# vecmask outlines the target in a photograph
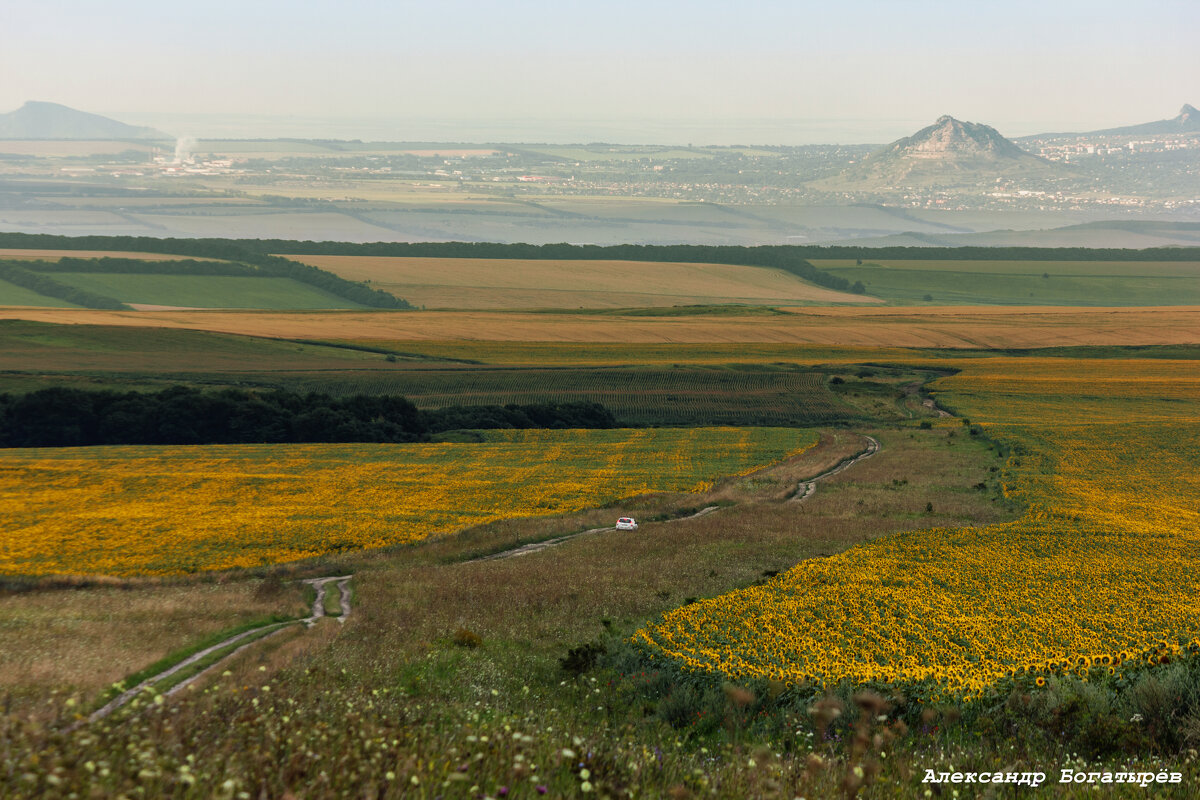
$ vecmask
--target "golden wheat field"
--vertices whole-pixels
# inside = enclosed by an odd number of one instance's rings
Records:
[[[171,311],[103,311],[87,309],[4,308],[1,317],[45,322],[178,328],[293,339],[408,341],[570,342],[596,344],[738,343],[880,347],[1020,348],[1053,346],[1187,344],[1200,341],[1200,307],[1118,308],[986,307],[935,307],[916,310],[898,307],[811,307],[771,316],[692,316],[666,317],[473,311],[447,312],[316,311],[305,312]]]
[[[722,476],[747,472],[805,450],[818,440],[814,432],[791,429],[696,428],[574,431],[498,431],[484,443],[143,446],[8,450],[0,454],[0,516],[6,523],[0,538],[0,573],[32,575],[94,573],[118,575],[171,574],[262,565],[345,551],[412,542],[498,519],[560,513],[650,492],[701,490]]]
[[[869,683],[900,684],[928,699],[948,694],[968,699],[1010,682],[1042,683],[1052,673],[1114,674],[1134,665],[1160,663],[1200,649],[1200,373],[1194,361],[1121,361],[1050,359],[987,359],[935,384],[939,402],[970,418],[1011,451],[1003,476],[1006,494],[1027,506],[1024,515],[1014,522],[980,528],[919,530],[882,538],[828,559],[804,562],[770,583],[686,606],[638,632],[634,638],[654,653],[692,669],[806,684]]]
[[[720,264],[623,261],[611,260],[536,260],[303,255],[291,258],[335,273],[352,281],[368,281],[419,306],[455,308],[611,308],[716,303],[838,303],[865,304],[882,302],[874,298],[821,288],[778,269]]]

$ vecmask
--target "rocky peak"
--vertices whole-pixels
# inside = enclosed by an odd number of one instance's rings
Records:
[[[886,152],[898,156],[907,156],[921,158],[951,158],[972,157],[989,159],[1022,157],[1029,155],[989,126],[978,123],[960,121],[948,115],[943,115],[932,125],[907,138],[899,140],[886,148]]]

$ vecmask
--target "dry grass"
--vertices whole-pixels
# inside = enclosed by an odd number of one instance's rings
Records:
[[[811,303],[878,303],[877,299],[819,288],[780,270],[735,265],[597,260],[533,260],[343,256],[290,256],[294,260],[320,267],[353,281],[368,281],[417,305],[444,308],[618,308],[720,303],[770,304]]]
[[[18,707],[51,690],[95,695],[122,678],[207,635],[256,618],[279,613],[296,614],[303,610],[302,593],[296,585],[287,585],[278,591],[260,591],[263,581],[247,580],[235,582],[174,585],[132,584],[76,589],[41,590],[0,597],[0,694],[11,694]]]
[[[415,658],[463,627],[479,634],[494,658],[522,660],[497,643],[502,640],[547,653],[602,633],[602,618],[625,625],[678,606],[691,597],[713,596],[756,580],[769,571],[784,571],[803,559],[830,555],[894,530],[943,525],[981,524],[1001,519],[1006,512],[973,488],[999,460],[971,437],[935,430],[874,432],[884,445],[879,454],[820,484],[816,493],[801,504],[778,503],[772,497],[859,447],[862,439],[845,432],[827,435],[827,445],[786,464],[717,487],[711,496],[691,499],[694,506],[716,499],[741,499],[739,504],[693,520],[642,524],[637,533],[605,532],[576,538],[551,549],[516,558],[464,564],[449,561],[476,553],[481,543],[508,544],[593,524],[611,524],[617,514],[637,511],[636,504],[607,510],[608,516],[578,515],[556,521],[513,521],[391,557],[358,573],[356,613],[346,625],[357,636],[366,635]],[[526,669],[498,670],[519,682]],[[672,505],[668,497],[656,499],[660,508]],[[924,513],[925,503],[933,503],[935,513]],[[646,500],[641,512],[649,512],[654,501]]]
[[[539,314],[492,312],[363,312],[359,311],[263,312],[210,311],[192,312],[127,312],[80,309],[3,309],[3,317],[49,322],[184,328],[272,337],[376,341],[477,340],[509,342],[656,343],[758,343],[906,347],[990,348],[1077,345],[1133,345],[1200,343],[1200,306],[1151,308],[962,307],[898,308],[810,308],[778,316],[599,317],[583,314]]]

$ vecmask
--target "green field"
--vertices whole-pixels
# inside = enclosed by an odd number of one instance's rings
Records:
[[[19,306],[52,307],[60,308],[67,307],[78,307],[73,304],[57,298],[48,297],[6,281],[0,280],[0,306]]]
[[[58,273],[53,277],[63,283],[101,295],[115,298],[125,303],[194,308],[246,308],[284,310],[362,308],[358,304],[286,278],[264,277],[99,273]]]
[[[853,282],[862,280],[868,294],[896,303],[1015,305],[1134,306],[1187,305],[1200,303],[1200,262],[1017,261],[866,261],[860,266],[849,260],[815,260],[813,265]]]
[[[814,351],[830,359],[805,358],[810,367],[786,361],[790,351],[770,349],[760,355],[754,348],[677,348],[660,354],[679,361],[659,363],[660,348],[618,348],[621,361],[597,364],[595,348],[569,349],[558,355],[535,346],[515,365],[510,350],[472,352],[470,361],[455,362],[449,353],[374,352],[339,346],[183,330],[0,321],[0,392],[25,392],[56,386],[150,392],[178,384],[214,390],[229,388],[337,395],[403,395],[424,409],[452,406],[584,402],[601,402],[624,423],[639,425],[801,425],[824,424],[863,418],[911,417],[911,388],[934,374],[920,369],[854,366],[854,352]],[[828,380],[842,376],[831,388]],[[896,351],[918,357],[916,351]]]
[[[277,339],[168,328],[90,325],[62,325],[21,320],[0,320],[0,371],[9,372],[27,370],[46,375],[61,373],[155,373],[184,369],[196,372],[215,372],[362,369],[377,366],[381,369],[403,368],[407,361],[387,362],[383,354],[341,347],[308,344]]]
[[[981,260],[867,259],[859,266],[854,259],[808,259],[815,267],[837,271],[858,267],[902,271],[906,270],[948,272],[955,272],[1034,276],[1040,277],[1044,274],[1060,277],[1070,276],[1097,277],[1101,276],[1122,277],[1171,277],[1200,278],[1200,261],[1097,261]]]
[[[495,405],[585,401],[602,403],[624,422],[655,425],[696,424],[780,425],[830,422],[859,415],[826,388],[824,373],[798,370],[743,366],[722,368],[691,367],[668,369],[494,369],[462,368],[450,370],[415,369],[392,373],[386,383],[377,376],[368,383],[356,377],[338,379],[316,374],[310,382],[285,384],[297,391],[318,391],[339,396],[361,392],[402,394],[424,409],[460,405]]]

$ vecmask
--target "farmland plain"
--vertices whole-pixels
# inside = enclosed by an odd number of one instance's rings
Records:
[[[4,453],[4,517],[30,523],[5,553],[15,594],[1,638],[108,589],[81,584],[67,603],[55,575],[97,564],[140,602],[158,584],[145,573],[222,570],[203,579],[175,574],[181,604],[189,587],[235,587],[225,616],[204,620],[196,634],[264,612],[249,602],[263,579],[353,573],[355,614],[344,624],[261,645],[185,699],[146,704],[98,725],[63,730],[94,699],[100,678],[22,668],[17,709],[41,708],[36,724],[15,713],[0,718],[0,788],[15,796],[92,791],[196,797],[235,792],[338,797],[367,788],[377,796],[571,796],[924,797],[923,770],[1169,769],[1193,781],[1200,726],[1197,583],[1200,312],[1195,308],[963,308],[641,309],[611,312],[120,312],[12,310],[0,328],[0,390],[67,384],[146,389],[170,380],[200,386],[406,392],[423,404],[596,397],[660,425],[673,407],[700,423],[732,410],[836,410],[835,428],[485,433],[473,444],[11,450]],[[599,527],[630,513],[643,523],[637,534],[597,531],[520,558],[475,559]],[[883,444],[879,453],[820,483],[811,498],[790,502],[797,485],[862,451],[865,434]],[[182,638],[161,637],[122,654],[122,666],[178,647]],[[37,639],[49,654],[76,652],[58,632]],[[955,419],[922,402],[929,392]],[[1161,795],[1190,798],[1191,783]]]

